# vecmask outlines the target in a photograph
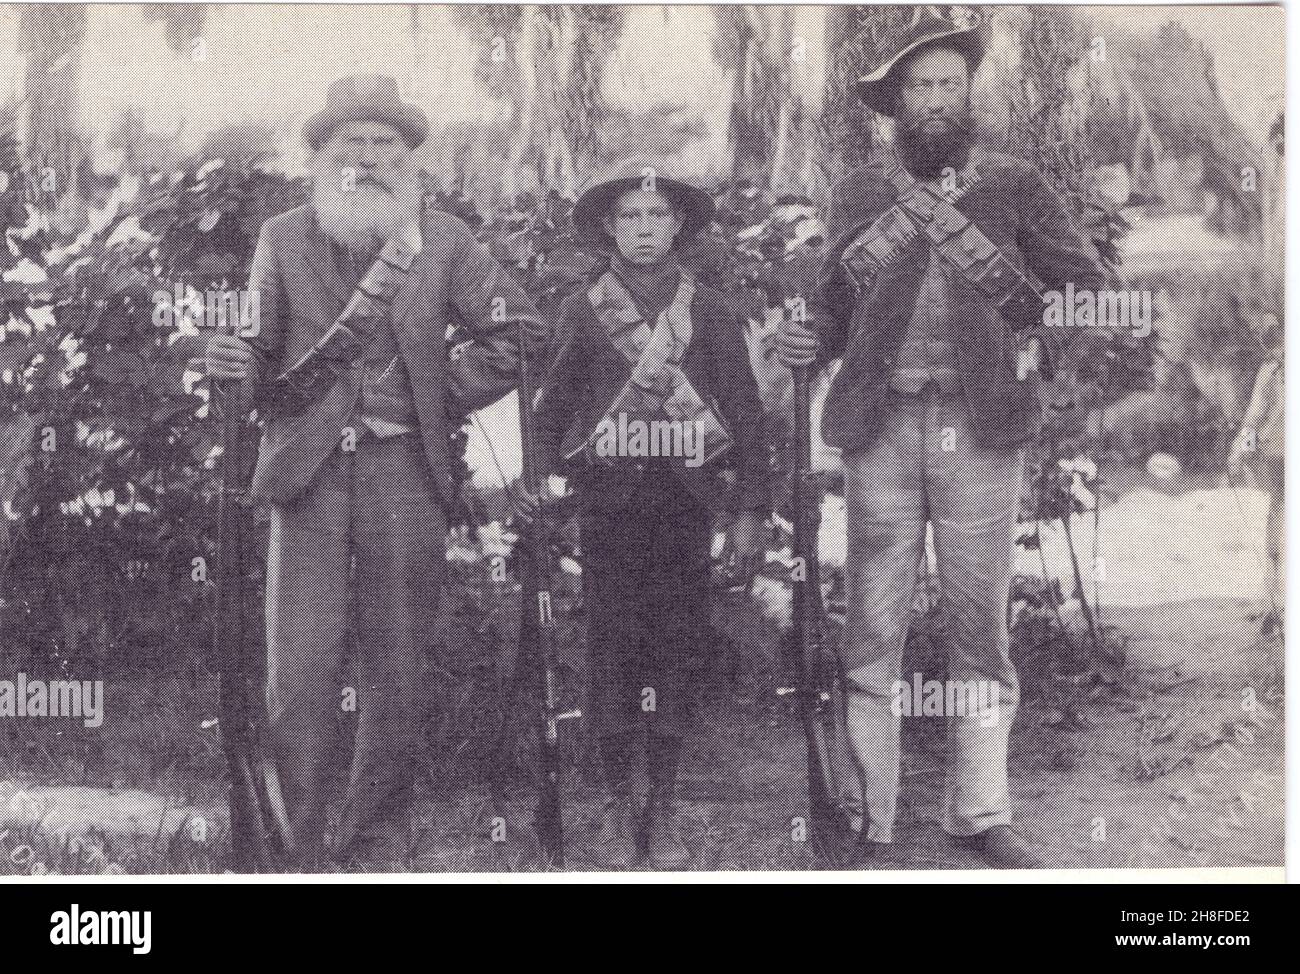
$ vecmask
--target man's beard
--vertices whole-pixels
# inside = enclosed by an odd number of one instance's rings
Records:
[[[949,124],[937,131],[925,131],[923,121],[911,116],[900,104],[895,117],[895,142],[901,162],[912,175],[921,179],[933,179],[949,167],[960,173],[966,166],[973,141],[973,126],[971,112],[967,110],[946,120]]]
[[[335,159],[329,159],[315,167],[312,189],[312,206],[321,230],[337,242],[351,250],[363,253],[375,251],[398,232],[418,220],[423,187],[414,173],[404,170],[375,175],[373,182],[363,178],[350,188],[344,188],[343,169]]]

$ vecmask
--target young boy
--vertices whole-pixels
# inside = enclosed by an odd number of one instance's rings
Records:
[[[764,549],[760,528],[770,506],[767,453],[760,432],[761,407],[741,323],[719,293],[698,283],[677,261],[678,247],[713,221],[713,201],[704,191],[663,175],[663,169],[648,160],[628,160],[592,183],[574,206],[574,229],[608,257],[562,306],[556,359],[544,383],[535,412],[540,470],[567,476],[579,497],[590,676],[589,724],[598,738],[607,793],[596,859],[610,868],[627,867],[645,855],[653,869],[681,869],[691,860],[678,831],[673,796],[683,736],[688,728],[692,697],[688,667],[707,635],[713,514],[720,509],[733,516],[727,543],[743,578],[757,571]],[[632,771],[643,746],[650,788],[638,821]]]

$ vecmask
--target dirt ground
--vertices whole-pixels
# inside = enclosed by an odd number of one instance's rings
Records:
[[[1283,738],[1280,642],[1255,640],[1251,672],[1186,673],[1177,666],[1143,664],[1126,672],[1122,689],[1067,715],[1031,701],[1021,708],[1012,738],[1011,781],[1018,822],[1044,855],[1056,866],[1081,868],[1281,866],[1283,853]],[[792,840],[790,821],[804,811],[804,745],[799,725],[783,702],[739,698],[707,706],[685,756],[680,810],[694,869],[808,869],[820,866],[806,843]],[[495,807],[485,786],[440,797],[425,793],[409,847],[398,857],[353,867],[386,871],[535,870],[542,862],[530,826],[534,796],[523,783],[508,790],[505,808]],[[74,835],[79,814],[92,834],[107,832],[108,858],[129,862],[126,871],[212,870],[221,865],[204,851],[220,843],[224,813],[217,803],[187,806],[138,792],[116,793],[133,814],[97,812],[88,790],[49,788],[37,792],[40,802],[61,811],[48,824]],[[980,869],[979,860],[949,842],[940,829],[944,761],[941,731],[934,726],[911,729],[905,738],[902,794],[892,869]],[[1111,620],[1140,637],[1145,657],[1176,658],[1187,632],[1234,634],[1252,631],[1248,603],[1197,602],[1161,609],[1114,610]],[[570,869],[597,868],[586,855],[602,794],[575,771],[563,784]],[[204,844],[189,842],[182,827],[169,855],[167,836],[198,813],[214,825]],[[10,821],[14,834],[0,841],[10,852],[19,842],[20,823]],[[66,871],[83,871],[65,856]],[[1241,660],[1241,647],[1231,647],[1231,658]]]
[[[1030,703],[1021,709],[1012,739],[1011,782],[1018,823],[1052,865],[1063,868],[1148,868],[1281,866],[1283,854],[1283,740],[1280,643],[1258,640],[1259,666],[1251,673],[1186,675],[1175,666],[1145,667],[1127,672],[1122,691],[1082,708],[1063,723],[1061,712]],[[681,799],[685,840],[694,857],[693,869],[805,869],[819,866],[806,843],[791,841],[790,820],[804,809],[804,742],[796,720],[778,709],[750,706],[710,709],[687,750]],[[506,842],[491,843],[485,825],[493,813],[485,794],[428,805],[426,848],[400,866],[424,870],[536,868],[537,851],[526,826],[531,819],[531,796],[521,791],[510,801]],[[950,842],[940,829],[944,763],[942,737],[932,728],[906,736],[896,852],[882,869],[981,869],[979,859]],[[599,814],[600,792],[571,781],[565,797],[570,869],[594,868],[584,855],[583,835]],[[1248,603],[1189,603],[1170,610],[1189,628],[1233,634],[1253,628]],[[1135,632],[1158,633],[1164,624],[1155,610],[1129,610],[1149,617],[1113,619]]]
[[[1281,641],[1263,637],[1255,617],[1261,590],[1254,548],[1263,524],[1260,497],[1247,495],[1243,506],[1205,490],[1156,503],[1140,491],[1102,522],[1114,526],[1100,548],[1112,554],[1102,621],[1127,635],[1127,665],[1117,685],[1066,710],[1030,696],[1021,706],[1011,738],[1011,787],[1018,824],[1050,863],[1060,867],[1281,867],[1283,859],[1284,736]],[[224,825],[218,736],[210,726],[212,687],[173,677],[110,688],[103,735],[81,741],[35,736],[11,741],[0,783],[0,872],[95,872],[112,865],[128,872],[220,871]],[[719,608],[720,664],[684,758],[680,808],[694,870],[800,870],[820,867],[808,844],[792,838],[791,820],[806,811],[803,735],[789,700],[752,675],[755,659],[771,659],[779,621],[769,607]],[[505,789],[504,804],[494,804],[486,786],[447,787],[442,770],[431,761],[420,780],[421,795],[408,846],[398,855],[353,866],[368,871],[487,871],[540,869],[542,861],[531,826],[534,791],[526,780]],[[901,869],[974,869],[983,864],[948,841],[940,828],[944,762],[942,726],[929,718],[907,722],[896,849],[887,866]],[[587,855],[602,796],[589,769],[569,771],[562,788],[570,869],[596,868]],[[1165,524],[1162,549],[1115,540],[1151,527],[1151,512],[1180,519],[1177,532]],[[1233,598],[1203,597],[1230,578]],[[104,853],[87,858],[77,839]],[[190,834],[196,818],[205,824],[198,841]],[[1228,518],[1244,511],[1250,531]],[[33,800],[14,802],[15,787]]]

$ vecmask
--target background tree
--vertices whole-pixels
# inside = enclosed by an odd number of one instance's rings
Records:
[[[169,48],[178,55],[192,56],[194,41],[201,37],[208,18],[208,4],[171,3],[170,4],[150,4],[143,7],[142,14],[146,21],[161,22],[165,25],[164,38]]]
[[[920,14],[922,9],[885,5],[837,5],[828,6],[825,45],[827,69],[826,90],[819,129],[820,163],[824,188],[834,186],[846,173],[865,163],[871,155],[878,120],[853,89],[857,81],[876,67],[882,59]]]
[[[77,173],[85,157],[86,147],[81,124],[79,90],[82,48],[86,30],[87,14],[85,4],[35,4],[23,6],[19,29],[19,50],[26,58],[22,112],[23,122],[22,142],[29,170],[37,176],[35,189],[52,202],[61,203],[75,197]],[[73,218],[59,206],[59,216]]]
[[[582,175],[591,169],[600,150],[600,121],[608,108],[602,94],[604,65],[622,26],[622,14],[617,8],[605,6],[472,6],[456,10],[461,23],[482,46],[477,75],[487,91],[505,102],[510,116],[504,131],[511,133],[503,176],[503,194],[508,200],[524,189],[554,190],[569,199],[575,198]],[[527,169],[535,176],[526,186],[518,177]]]
[[[745,181],[757,187],[808,192],[812,179],[814,141],[811,136],[821,96],[812,67],[820,53],[809,48],[820,41],[821,27],[829,13],[823,8],[727,5],[713,7],[716,27],[713,44],[715,59],[730,77],[732,89],[728,129],[732,182]]]

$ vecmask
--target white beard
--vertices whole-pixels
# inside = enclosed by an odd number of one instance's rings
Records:
[[[418,219],[421,186],[415,177],[400,176],[393,179],[399,188],[394,192],[382,186],[366,183],[351,189],[344,189],[336,167],[331,166],[329,172],[317,175],[313,182],[311,203],[319,225],[323,232],[340,244],[354,251],[366,252],[378,249],[394,235]]]

